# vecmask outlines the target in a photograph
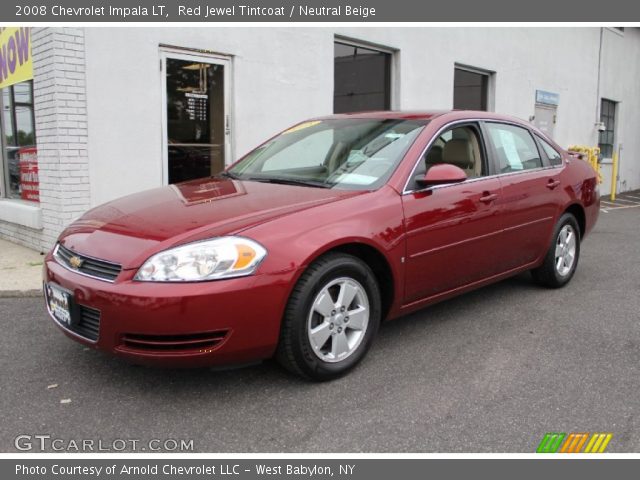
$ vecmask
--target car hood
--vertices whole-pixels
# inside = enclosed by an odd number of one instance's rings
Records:
[[[66,247],[81,254],[121,264],[124,269],[137,268],[152,254],[175,245],[223,235],[236,234],[248,228],[278,217],[355,195],[361,192],[211,178],[198,180],[154,189],[127,196],[104,204],[89,211],[67,228],[60,237],[60,242]]]

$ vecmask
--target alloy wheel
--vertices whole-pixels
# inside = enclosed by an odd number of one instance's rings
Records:
[[[576,233],[571,225],[565,224],[559,233],[556,241],[555,258],[555,264],[557,273],[564,277],[571,271],[575,260],[576,250]]]
[[[317,357],[326,362],[333,363],[339,362],[347,358],[357,350],[364,338],[369,321],[370,311],[369,301],[366,291],[362,285],[352,278],[344,277],[332,280],[323,287],[316,296],[311,306],[307,323],[308,337],[313,351]]]

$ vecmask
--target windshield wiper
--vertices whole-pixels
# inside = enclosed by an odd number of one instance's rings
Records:
[[[236,179],[240,178],[236,175],[232,173],[227,171],[224,171],[220,173],[219,176],[228,178],[232,179]]]
[[[307,186],[319,188],[332,188],[332,185],[316,181],[299,179],[279,177],[250,177],[245,180],[267,183],[282,184],[286,185]]]

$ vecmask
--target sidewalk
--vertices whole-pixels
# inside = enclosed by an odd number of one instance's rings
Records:
[[[31,296],[40,296],[42,289],[42,269],[44,256],[35,251],[25,247],[0,239],[0,297]]]

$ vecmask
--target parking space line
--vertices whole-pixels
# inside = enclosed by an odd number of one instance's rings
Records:
[[[638,202],[633,200],[625,199],[627,198],[618,197],[617,199],[616,197],[616,202],[626,202],[634,204],[638,204]]]
[[[632,205],[618,206],[602,208],[601,209],[602,212],[607,213],[613,210],[624,209],[635,208],[639,208],[640,204],[635,204],[637,205]]]

